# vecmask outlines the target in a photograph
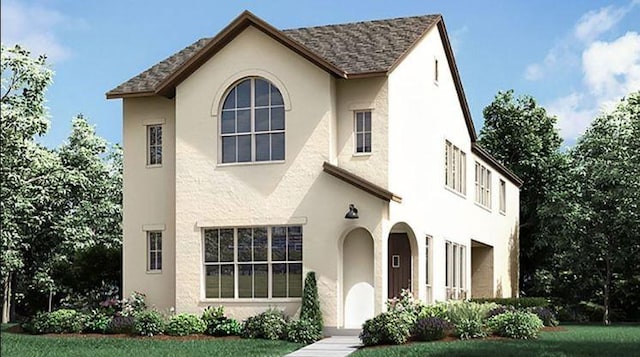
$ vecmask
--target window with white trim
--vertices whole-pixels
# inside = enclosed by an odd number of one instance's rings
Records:
[[[487,208],[491,209],[491,171],[483,165],[476,161],[475,166],[475,201],[481,205]]]
[[[278,88],[265,79],[252,77],[244,79],[231,88],[224,99],[220,119],[221,155],[220,162],[225,163],[280,161],[285,160],[285,111],[283,98]]]
[[[204,229],[203,246],[204,246],[205,298],[298,298],[302,296],[302,226],[279,226],[277,227],[267,227]]]
[[[147,234],[147,270],[151,272],[157,272],[162,270],[162,231],[148,231]]]
[[[466,298],[467,278],[466,253],[466,246],[448,241],[445,244],[445,263],[445,284],[447,292],[447,299],[462,299]]]
[[[147,165],[162,165],[162,125],[147,125]]]
[[[456,146],[447,140],[445,140],[445,186],[446,186],[461,194],[466,195],[466,154]]]
[[[500,213],[505,213],[506,211],[506,182],[500,178],[499,183],[499,209]]]
[[[371,153],[372,149],[371,116],[371,110],[366,110],[364,111],[355,111],[354,116],[355,121],[354,125],[355,141],[355,154],[367,153]]]
[[[432,244],[433,238],[430,236],[426,236],[425,243],[425,260],[426,276],[427,304],[432,302],[432,262],[433,261],[432,254],[433,253]]]

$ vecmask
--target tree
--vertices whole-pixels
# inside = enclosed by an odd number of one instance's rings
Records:
[[[35,143],[34,137],[45,133],[48,127],[47,111],[44,105],[46,89],[52,80],[53,72],[47,67],[45,55],[34,59],[30,57],[30,53],[19,46],[9,48],[2,46],[0,52],[2,74],[0,100],[1,104],[0,139],[0,181],[2,185],[0,191],[2,234],[2,261],[3,305],[2,322],[8,322],[12,296],[12,287],[15,283],[15,273],[24,267],[24,253],[30,249],[29,232],[42,223],[38,214],[38,204],[47,201],[47,197],[51,192],[47,185],[58,171],[57,162],[50,152]]]
[[[576,216],[576,232],[573,248],[569,253],[569,260],[573,261],[574,269],[583,281],[595,280],[601,288],[597,295],[601,296],[604,308],[603,319],[604,324],[610,324],[611,301],[616,280],[635,279],[637,285],[638,277],[637,267],[640,263],[640,92],[636,92],[623,99],[613,112],[603,114],[595,119],[571,151],[572,172],[576,183],[580,214]],[[636,315],[639,303],[635,301]],[[626,302],[633,304],[632,298]]]
[[[306,274],[302,299],[302,303],[300,315],[300,319],[309,321],[314,327],[320,336],[323,330],[323,321],[317,287],[317,282],[315,272],[311,271]]]
[[[524,182],[520,194],[520,288],[523,293],[529,295],[549,294],[553,284],[552,265],[557,243],[562,240],[566,220],[560,212],[572,212],[565,205],[568,162],[566,157],[560,150],[562,141],[555,127],[556,118],[548,114],[545,109],[537,105],[533,98],[526,95],[516,98],[511,90],[506,92],[499,92],[492,103],[483,110],[485,121],[479,137],[479,144],[488,151],[499,161],[521,178]]]

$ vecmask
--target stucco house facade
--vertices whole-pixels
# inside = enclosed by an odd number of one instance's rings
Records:
[[[299,310],[304,276],[309,271],[316,272],[325,324],[329,329],[355,328],[385,309],[385,302],[405,288],[426,302],[473,297],[513,296],[517,294],[519,188],[522,182],[477,145],[475,131],[442,17],[431,15],[285,30],[279,30],[249,12],[244,12],[213,38],[203,38],[108,92],[106,98],[123,98],[124,192],[123,294],[142,291],[157,308],[196,313],[211,305],[223,305],[230,316],[242,319],[275,306],[293,315]]]

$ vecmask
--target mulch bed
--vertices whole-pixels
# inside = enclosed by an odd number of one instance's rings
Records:
[[[544,326],[541,331],[546,332],[555,332],[568,331],[566,327],[562,326]]]

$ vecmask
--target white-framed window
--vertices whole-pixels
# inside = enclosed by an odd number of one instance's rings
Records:
[[[162,270],[162,231],[147,231],[147,270],[150,272],[158,272]]]
[[[466,277],[467,273],[466,256],[466,246],[448,241],[445,241],[445,263],[445,284],[447,292],[447,299],[462,299],[466,298],[467,284]]]
[[[434,59],[434,81],[437,83],[439,80],[439,64],[438,59]]]
[[[432,303],[432,269],[433,271],[432,265],[433,260],[432,255],[433,251],[432,246],[433,242],[433,238],[430,236],[426,236],[425,241],[425,257],[426,279],[427,303]]]
[[[147,125],[147,165],[162,165],[162,125]]]
[[[354,135],[355,133],[354,143],[355,153],[357,154],[372,153],[372,125],[371,110],[365,110],[361,111],[354,111]]]
[[[505,213],[506,211],[506,182],[500,178],[499,183],[499,209],[500,213]]]
[[[203,260],[205,276],[205,297],[209,299],[226,298],[235,299],[268,298],[298,298],[302,296],[302,226],[279,226],[275,227],[225,228],[208,228],[203,231]]]
[[[253,77],[242,80],[229,89],[223,102],[220,119],[220,146],[221,152],[220,163],[258,162],[279,161],[285,160],[285,111],[283,98],[278,88],[270,82],[262,78]]]
[[[479,204],[487,208],[491,209],[491,181],[491,171],[483,165],[476,161],[475,166],[475,201]]]
[[[464,195],[466,195],[466,153],[447,140],[445,140],[445,185],[455,191]]]

